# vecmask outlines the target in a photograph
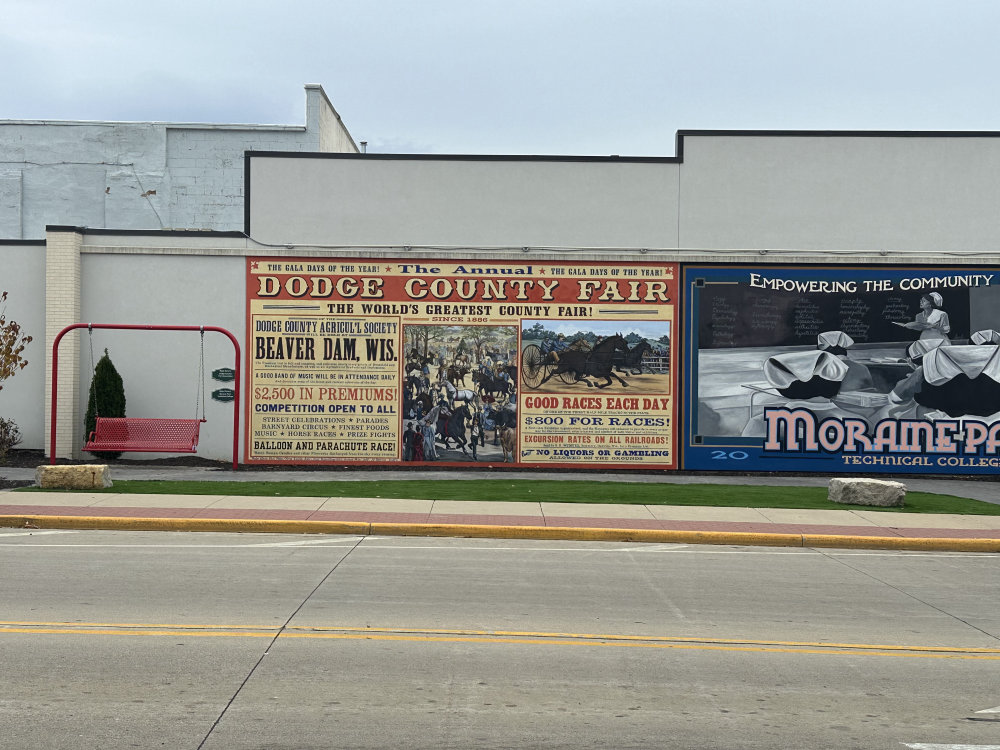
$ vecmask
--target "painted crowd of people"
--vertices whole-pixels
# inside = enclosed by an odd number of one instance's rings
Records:
[[[464,352],[450,352],[444,348],[422,357],[414,347],[409,353],[402,408],[406,427],[402,437],[402,455],[404,461],[434,461],[443,459],[439,442],[447,449],[453,439],[464,454],[468,448],[474,461],[479,459],[479,448],[485,447],[487,429],[494,429],[494,445],[499,445],[499,431],[495,413],[508,404],[516,404],[516,368],[509,366],[510,351],[487,351],[475,362]],[[471,378],[473,387],[467,387],[466,377]],[[458,418],[454,415],[464,407]]]

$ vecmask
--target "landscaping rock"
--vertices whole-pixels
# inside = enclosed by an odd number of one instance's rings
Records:
[[[903,507],[906,490],[905,485],[899,482],[864,478],[835,478],[830,480],[828,498],[833,502],[844,504],[861,505],[884,507]]]
[[[37,467],[36,472],[35,485],[44,489],[100,489],[112,486],[110,466],[102,464],[87,464],[83,465],[47,465]]]

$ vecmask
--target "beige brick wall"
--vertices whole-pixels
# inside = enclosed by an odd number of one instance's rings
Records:
[[[51,443],[52,347],[56,337],[62,329],[71,324],[80,322],[81,308],[81,260],[82,234],[71,231],[47,232],[45,300],[46,319],[45,342],[48,365],[46,369],[45,444],[47,456]],[[76,331],[63,336],[58,353],[58,388],[55,456],[62,458],[72,458],[75,438],[81,430],[77,417],[80,412],[77,378],[79,370],[80,332]]]

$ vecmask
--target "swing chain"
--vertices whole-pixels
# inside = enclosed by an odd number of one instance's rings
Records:
[[[88,334],[90,358],[91,370],[91,382],[89,387],[94,393],[94,407],[95,417],[100,417],[100,412],[95,385],[96,369],[93,344],[93,325],[91,322],[88,326]]]
[[[94,356],[93,343],[93,324],[88,324],[88,333],[89,343],[90,359],[91,369],[92,373],[96,371]]]
[[[199,404],[201,411],[201,419],[205,421],[205,349],[204,344],[205,332],[204,327],[200,327],[200,340],[199,379],[198,394],[196,398],[195,417],[198,418]]]

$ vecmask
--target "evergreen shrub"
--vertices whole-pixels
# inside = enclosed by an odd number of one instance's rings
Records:
[[[123,381],[111,360],[107,348],[104,354],[98,361],[95,368],[89,391],[88,405],[85,417],[85,440],[89,438],[91,432],[95,429],[97,417],[126,417],[126,402]],[[121,452],[104,452],[92,451],[93,455],[99,458],[111,460],[120,458]]]

